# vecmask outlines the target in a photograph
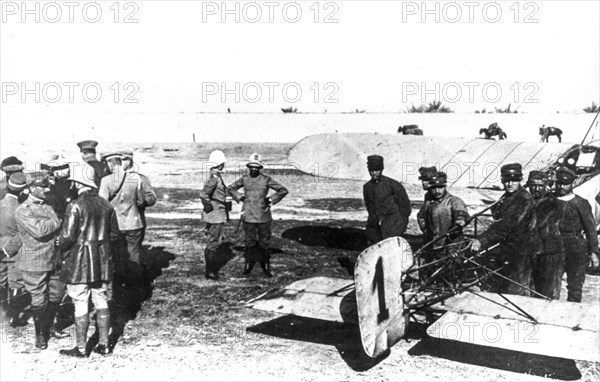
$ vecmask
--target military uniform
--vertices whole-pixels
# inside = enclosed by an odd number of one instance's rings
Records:
[[[440,200],[432,199],[426,200],[417,215],[418,224],[425,237],[425,242],[429,242],[435,237],[442,235],[458,224],[464,226],[469,217],[467,207],[463,200],[446,191]],[[446,240],[436,243],[439,245],[449,244],[452,240],[449,236]],[[458,234],[452,237],[456,239]]]
[[[57,269],[59,260],[54,245],[54,240],[60,227],[60,221],[51,206],[30,194],[29,198],[17,208],[15,214],[21,244],[17,266],[22,272],[24,286],[31,296],[31,304],[33,312],[36,331],[36,346],[43,349],[47,348],[47,341],[49,336],[50,324],[54,321],[54,316],[63,297],[65,288],[58,278]]]
[[[534,252],[532,263],[531,283],[533,290],[550,299],[559,299],[564,264],[565,252],[563,241],[560,234],[559,226],[566,206],[564,202],[559,200],[551,193],[544,190],[541,196],[536,196],[535,190],[531,188],[537,180],[539,185],[546,187],[548,178],[545,173],[538,171],[530,171],[528,183],[534,199],[533,213],[529,228],[534,242]],[[534,293],[532,297],[540,297]]]
[[[492,209],[492,213],[497,221],[491,224],[485,232],[478,238],[483,248],[487,248],[500,242],[500,252],[503,259],[509,263],[507,271],[510,279],[523,286],[529,287],[532,265],[533,243],[529,229],[533,212],[534,201],[532,195],[523,188],[511,193],[506,192],[502,196],[500,202]],[[522,177],[521,167],[518,163],[502,166],[501,171],[503,182],[507,180],[521,181]],[[507,293],[529,296],[530,292],[510,281],[505,288]]]
[[[378,180],[371,180],[364,184],[363,189],[363,196],[368,215],[366,227],[366,233],[367,239],[370,245],[374,244],[384,239],[395,236],[399,236],[405,233],[408,223],[408,218],[411,212],[410,201],[404,188],[400,182],[382,175]],[[383,158],[379,157],[381,160],[381,169],[383,169]],[[379,160],[376,160],[377,164],[375,166],[379,169]]]
[[[117,219],[113,208],[108,201],[100,197],[91,182],[87,186],[93,189],[80,192],[79,197],[68,205],[61,233],[57,240],[58,246],[64,251],[61,270],[61,280],[67,284],[67,292],[75,304],[75,314],[77,350],[62,350],[62,354],[78,356],[85,352],[89,324],[88,305],[91,298],[97,311],[97,320],[99,336],[99,345],[103,346],[101,353],[108,353],[108,337],[110,320],[107,299],[107,285],[112,280],[113,272],[111,249],[111,241],[118,240],[119,234]]]
[[[99,195],[108,200],[115,210],[121,236],[120,245],[121,247],[115,257],[115,271],[118,277],[126,277],[128,281],[136,284],[142,281],[141,276],[142,232],[144,227],[144,223],[138,206],[145,202],[140,199],[140,191],[141,179],[137,173],[133,172],[126,172],[121,166],[117,166],[113,169],[113,173],[102,178],[99,191]]]
[[[17,158],[13,156],[5,158],[1,161],[0,167],[1,171],[5,172],[5,178],[0,181],[0,200],[4,199],[5,195],[8,193],[8,189],[7,182],[11,174],[18,172],[22,172],[24,169],[23,163]]]
[[[107,166],[104,162],[98,161],[94,156],[94,158],[86,160],[86,163],[93,169],[94,173],[94,181],[97,187],[99,187],[102,179],[106,176],[110,174],[110,172]],[[82,153],[95,154],[98,143],[97,141],[90,140],[86,140],[77,143]]]
[[[206,223],[207,243],[205,248],[206,278],[217,277],[218,269],[215,268],[215,258],[218,246],[222,239],[223,235],[223,227],[228,217],[226,201],[227,189],[218,170],[213,169],[210,174],[210,178],[205,182],[204,186],[199,195],[204,207],[202,214],[203,221]]]
[[[245,255],[247,265],[244,273],[249,273],[256,261],[260,262],[264,272],[270,276],[270,263],[269,244],[271,236],[271,226],[272,222],[271,205],[276,204],[288,194],[288,189],[269,176],[261,174],[253,178],[249,175],[245,175],[227,187],[227,190],[237,202],[242,201],[242,195],[237,192],[240,188],[244,188],[242,216],[246,250]],[[258,154],[253,154],[247,166],[261,168],[263,167]],[[275,193],[268,197],[268,191],[273,189]]]

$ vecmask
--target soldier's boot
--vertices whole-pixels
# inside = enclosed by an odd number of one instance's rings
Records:
[[[110,320],[110,316],[109,309],[97,309],[97,328],[99,335],[99,340],[97,345],[93,350],[93,352],[106,356],[112,353],[112,349],[110,349],[108,344],[109,338]]]
[[[215,271],[215,250],[205,249],[205,278],[208,279],[218,279],[218,275]]]
[[[262,248],[257,248],[260,252],[261,258],[260,264],[264,274],[268,277],[273,277],[273,275],[271,271],[270,259],[270,255],[268,251],[268,249]]]
[[[244,268],[242,275],[247,275],[251,273],[255,264],[255,262],[253,259],[253,254],[250,252],[254,249],[246,247],[244,254],[245,263]]]
[[[35,334],[35,347],[43,350],[47,348],[47,343],[48,341],[45,335],[46,313],[47,309],[46,305],[42,307],[33,307],[32,309],[34,322]]]
[[[46,338],[53,337],[58,339],[65,338],[70,335],[69,334],[60,329],[57,321],[55,324],[55,317],[57,319],[60,308],[60,302],[49,302],[48,306],[47,315],[47,319],[49,323],[47,327],[48,334]]]
[[[76,346],[71,349],[63,349],[59,351],[60,354],[72,357],[81,358],[87,357],[86,351],[87,335],[89,324],[89,315],[88,314],[79,317],[75,317],[76,341]]]
[[[26,315],[24,310],[28,304],[25,300],[27,299],[29,295],[21,289],[17,289],[11,288],[9,294],[9,325],[13,328],[22,327],[28,324]]]

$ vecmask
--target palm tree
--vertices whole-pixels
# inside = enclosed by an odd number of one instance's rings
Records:
[[[422,104],[416,108],[413,104],[410,108],[406,109],[408,113],[453,113],[454,111],[447,106],[443,105],[442,101],[438,101],[434,100],[426,104]]]
[[[596,103],[592,101],[591,107],[590,105],[582,110],[586,113],[598,113],[600,110],[600,106],[595,104]]]

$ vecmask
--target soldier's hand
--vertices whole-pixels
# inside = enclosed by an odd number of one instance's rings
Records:
[[[269,198],[265,198],[265,202],[267,206],[270,206],[272,203],[271,199]]]
[[[474,239],[471,243],[471,249],[476,252],[480,250],[482,245],[480,241],[476,239]]]
[[[590,255],[590,259],[589,266],[592,270],[597,270],[599,267],[600,269],[600,259],[598,253],[596,253],[592,252]]]
[[[247,197],[243,196],[240,198],[240,202],[245,202],[246,198]]]
[[[209,213],[211,213],[212,212],[214,208],[213,208],[212,204],[207,203],[203,205],[204,212]]]

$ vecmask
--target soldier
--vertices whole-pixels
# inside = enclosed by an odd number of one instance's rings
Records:
[[[89,165],[93,168],[94,178],[95,183],[99,186],[102,178],[109,174],[109,168],[102,162],[97,160],[96,155],[96,148],[99,142],[92,140],[86,140],[77,143],[78,148],[79,147],[82,154],[82,159]]]
[[[261,174],[260,170],[264,167],[259,154],[255,153],[250,156],[248,164],[249,173],[228,186],[227,190],[237,202],[243,201],[243,209],[242,218],[245,237],[245,266],[243,274],[249,274],[252,270],[256,261],[260,263],[262,270],[269,277],[273,277],[270,262],[269,243],[271,236],[271,227],[272,221],[271,206],[277,203],[288,194],[287,188],[275,181],[269,176]],[[244,187],[244,196],[236,191]],[[269,189],[275,190],[274,194],[268,196]]]
[[[99,189],[99,195],[108,200],[115,210],[121,237],[120,243],[127,250],[120,250],[115,256],[115,268],[116,276],[126,278],[126,282],[132,285],[139,285],[142,281],[142,266],[141,262],[143,221],[138,206],[143,203],[138,192],[140,179],[136,174],[126,172],[122,165],[122,156],[118,153],[112,153],[105,156],[112,174],[103,177]]]
[[[89,302],[92,301],[96,309],[96,318],[99,340],[93,351],[105,356],[112,352],[108,342],[110,323],[110,317],[107,299],[107,285],[111,281],[113,268],[111,252],[111,241],[118,240],[119,234],[115,211],[109,202],[99,196],[95,182],[86,176],[86,172],[76,169],[69,179],[75,183],[79,195],[77,199],[69,203],[60,235],[56,238],[57,246],[63,250],[61,273],[61,280],[66,283],[68,294],[74,302],[75,311],[76,344],[74,348],[60,350],[60,354],[81,358],[86,357],[86,346],[89,323]]]
[[[507,284],[506,291],[508,293],[529,296],[529,287],[531,270],[530,257],[533,252],[533,244],[529,230],[534,203],[532,195],[521,187],[522,175],[522,168],[520,164],[514,163],[501,166],[501,179],[505,192],[502,196],[500,201],[492,211],[493,215],[499,219],[490,225],[486,231],[476,239],[472,241],[472,250],[478,251],[482,248],[488,248],[496,243],[500,243],[500,250],[502,258],[509,263],[508,270],[509,278],[514,281]]]
[[[54,245],[54,240],[60,227],[60,221],[53,209],[47,204],[46,199],[49,192],[49,181],[45,178],[37,178],[29,186],[29,197],[16,210],[15,215],[21,244],[17,266],[22,272],[23,281],[25,288],[31,296],[31,304],[35,327],[36,338],[35,347],[46,350],[52,322],[64,295],[64,285],[60,281],[57,274],[58,258]]]
[[[47,202],[53,207],[58,217],[62,220],[67,206],[69,202],[77,197],[77,192],[70,180],[69,181],[70,168],[69,164],[61,161],[58,155],[54,154],[49,156],[45,162],[40,165],[40,168],[47,177],[50,183],[50,194]]]
[[[0,200],[4,199],[5,196],[8,191],[7,184],[8,179],[11,174],[18,172],[22,172],[24,168],[23,164],[17,157],[11,156],[2,160],[0,165],[0,169],[5,173],[5,177],[0,183]]]
[[[462,231],[469,217],[467,207],[463,200],[451,194],[446,190],[447,180],[447,175],[443,172],[439,172],[429,178],[428,183],[428,194],[423,205],[417,215],[418,224],[425,237],[426,244],[436,237],[443,235],[451,231],[451,235],[437,242],[434,247],[438,247],[450,244],[456,241],[462,237]]]
[[[548,192],[548,175],[541,171],[531,171],[528,178],[527,185],[534,200],[534,211],[530,225],[530,231],[535,239],[534,246],[535,250],[531,265],[532,267],[531,279],[534,290],[544,296],[551,299],[559,299],[564,262],[564,246],[561,238],[559,226],[565,206],[565,202],[558,200],[552,193]],[[538,294],[533,297],[540,297]]]
[[[130,179],[138,179],[138,207],[143,225],[141,237],[141,244],[144,241],[147,224],[145,214],[146,208],[154,205],[157,201],[157,197],[149,179],[147,176],[135,171],[134,164],[133,151],[129,150],[126,150],[121,152],[123,168],[127,174],[128,172]]]
[[[18,198],[20,194],[26,187],[26,180],[25,175],[21,172],[15,172],[10,175],[7,180],[7,193],[0,203],[0,298],[3,315],[2,320],[8,318],[12,325],[17,325],[14,321],[18,319],[18,311],[15,306],[16,298],[19,294],[20,285],[14,285],[16,281],[21,279],[20,274],[15,266],[15,256],[18,252],[21,245],[15,215],[16,210],[19,205]]]
[[[372,245],[384,239],[395,236],[399,236],[405,233],[408,223],[408,218],[411,212],[410,201],[404,188],[400,182],[382,175],[384,167],[384,158],[378,155],[372,155],[367,157],[367,165],[371,180],[363,185],[363,191],[364,201],[368,214],[368,218],[366,228],[366,234],[369,245]]]
[[[560,225],[560,230],[565,249],[565,269],[567,276],[567,286],[568,294],[567,301],[581,302],[582,296],[582,289],[585,279],[586,266],[590,263],[595,268],[599,266],[598,249],[598,242],[592,210],[588,201],[573,193],[573,183],[576,178],[576,174],[566,167],[559,167],[556,171],[556,194],[560,200],[566,202],[566,207]]]
[[[225,166],[226,158],[222,151],[216,150],[209,155],[208,161],[211,165],[209,178],[204,184],[204,186],[199,195],[204,207],[202,216],[203,220],[206,224],[206,233],[208,238],[204,253],[206,266],[205,275],[206,279],[219,279],[218,270],[215,266],[216,253],[218,246],[222,239],[222,232],[224,224],[229,218],[226,198],[228,191],[222,178],[222,172]]]

